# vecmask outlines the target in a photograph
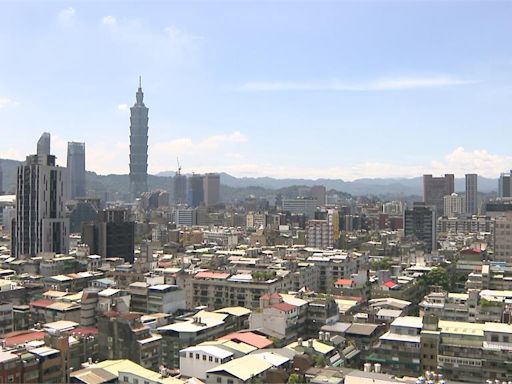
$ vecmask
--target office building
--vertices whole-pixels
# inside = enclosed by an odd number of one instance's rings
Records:
[[[437,249],[436,234],[436,214],[433,208],[421,202],[415,202],[412,209],[406,209],[404,213],[404,234],[406,237],[410,237],[423,242],[427,252]]]
[[[290,212],[292,214],[301,214],[305,216],[310,219],[314,219],[315,213],[318,203],[316,199],[308,198],[297,198],[293,199],[282,199],[282,210],[286,212]]]
[[[82,235],[82,242],[86,243],[89,247],[91,254],[96,254],[105,257],[119,257],[132,264],[134,260],[135,224],[130,218],[128,211],[123,209],[112,209],[100,211],[96,222],[83,224]]]
[[[73,199],[86,196],[86,181],[85,158],[85,143],[75,142],[68,142],[67,157],[67,163],[69,186],[69,198]]]
[[[19,257],[27,256],[33,257],[42,252],[68,253],[69,244],[69,221],[66,217],[65,201],[66,179],[66,169],[55,165],[55,156],[44,153],[50,148],[49,134],[44,133],[38,143],[38,150],[40,154],[27,156],[25,163],[17,168],[16,213],[15,225],[13,229],[12,244],[12,255]]]
[[[220,199],[220,175],[213,173],[208,173],[204,175],[203,181],[204,201],[206,206],[213,206],[219,203]]]
[[[187,203],[187,177],[178,172],[173,178],[173,197],[175,205],[182,205]]]
[[[450,194],[452,195],[444,196],[444,216],[449,218],[461,216],[465,211],[465,198],[455,193]]]
[[[478,214],[479,209],[478,202],[478,174],[465,174],[465,208],[466,214],[470,215],[474,215]]]
[[[500,175],[498,189],[498,197],[503,198],[512,197],[512,179],[511,174],[512,176],[512,171],[508,173],[503,173]]]
[[[188,185],[188,204],[192,207],[196,207],[204,203],[204,176],[197,174],[193,174],[189,176],[187,181]]]
[[[454,193],[454,174],[447,174],[442,177],[434,177],[431,175],[423,175],[423,200],[426,205],[431,206],[435,206],[436,212],[439,217],[444,215],[444,196]]]
[[[131,113],[130,122],[130,191],[132,200],[136,199],[144,192],[148,191],[147,179],[148,157],[148,110],[143,101],[143,94],[139,78],[139,87],[136,96],[136,103],[130,109]]]

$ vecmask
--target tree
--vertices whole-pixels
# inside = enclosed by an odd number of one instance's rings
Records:
[[[371,269],[376,271],[381,270],[388,270],[390,269],[392,264],[392,260],[389,258],[383,258],[383,259],[371,261]]]
[[[287,382],[289,384],[299,384],[300,382],[300,376],[296,373],[294,373],[290,375]]]
[[[427,287],[438,286],[442,287],[444,290],[449,291],[449,282],[448,273],[446,269],[442,267],[438,267],[433,269],[428,273],[422,277],[423,282]]]

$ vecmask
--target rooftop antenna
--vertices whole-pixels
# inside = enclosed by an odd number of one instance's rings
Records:
[[[178,170],[177,175],[181,175],[181,167],[179,162],[179,158],[177,156],[177,160]]]
[[[139,88],[141,88],[141,77],[139,74]]]

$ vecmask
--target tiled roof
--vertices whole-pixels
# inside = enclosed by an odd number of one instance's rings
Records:
[[[220,340],[237,340],[255,347],[260,349],[265,348],[272,345],[272,341],[263,336],[258,335],[252,332],[235,332],[222,337],[221,336]]]
[[[296,309],[297,307],[294,305],[288,303],[282,302],[284,303],[279,303],[272,305],[272,308],[274,308],[284,312],[289,312]]]
[[[353,280],[351,279],[338,279],[335,283],[335,285],[351,285],[353,284]]]
[[[31,302],[30,305],[34,307],[38,307],[45,308],[55,303],[55,301],[46,299],[42,299],[40,300],[36,300]]]
[[[18,345],[28,342],[36,340],[42,340],[47,333],[40,331],[32,331],[28,330],[30,331],[25,331],[13,332],[9,334],[5,335],[4,342],[6,347]]]
[[[394,282],[390,280],[386,282],[385,281],[384,286],[385,286],[389,288],[393,288],[397,286],[397,285],[399,285]]]

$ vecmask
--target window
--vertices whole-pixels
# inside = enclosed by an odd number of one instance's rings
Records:
[[[494,342],[499,342],[499,336],[497,335],[491,335],[491,341]]]
[[[234,384],[234,381],[230,379],[228,379],[227,382],[227,384]]]
[[[207,360],[207,356],[205,355],[203,355],[203,361],[206,361]]]
[[[196,354],[196,359],[199,360],[200,358],[200,356],[197,352]]]
[[[215,362],[218,363],[219,361],[219,359],[217,358],[215,358]]]
[[[189,354],[189,358],[193,358],[193,353],[190,352]]]
[[[211,356],[209,356],[209,361],[212,362],[213,361],[213,357]]]
[[[221,377],[217,377],[216,381],[218,382],[216,383],[221,383],[222,382],[222,378]]]
[[[133,379],[133,384],[138,384],[138,379],[136,378]]]

